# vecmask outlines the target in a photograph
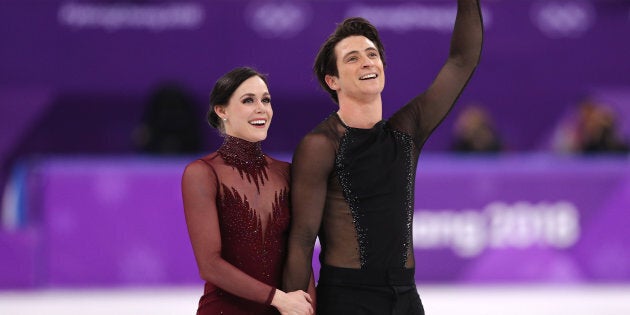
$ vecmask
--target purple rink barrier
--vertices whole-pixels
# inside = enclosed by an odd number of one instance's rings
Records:
[[[537,156],[511,156],[496,158],[476,158],[427,156],[420,159],[416,188],[416,212],[414,220],[414,242],[416,258],[416,278],[420,281],[453,282],[626,282],[630,280],[630,237],[627,227],[630,222],[627,212],[630,208],[630,161],[626,158],[580,158]]]
[[[576,158],[533,155],[521,156],[473,157],[424,154],[421,158],[417,177],[414,231],[416,278],[419,283],[576,283],[630,282],[630,235],[627,227],[630,222],[630,163],[626,157]],[[194,158],[163,159],[134,157],[92,158],[71,157],[43,159],[31,163],[28,184],[28,228],[0,234],[2,245],[0,264],[0,288],[33,286],[56,287],[151,286],[201,283],[187,234],[180,194],[180,178],[185,164]],[[290,155],[271,155],[288,161]],[[315,271],[319,268],[315,257]]]
[[[181,161],[140,158],[69,158],[47,160],[32,164],[30,199],[34,207],[27,210],[35,212],[40,221],[35,224],[41,227],[42,241],[41,283],[47,286],[61,287],[70,286],[119,286],[185,284],[198,282],[199,278],[186,230],[180,194],[180,177],[185,163]]]

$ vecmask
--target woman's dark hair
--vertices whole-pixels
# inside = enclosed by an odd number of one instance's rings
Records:
[[[232,95],[237,88],[246,80],[254,76],[260,77],[265,83],[267,85],[267,77],[250,67],[238,67],[227,73],[217,80],[210,94],[209,107],[207,115],[207,120],[210,125],[222,132],[224,131],[222,119],[214,112],[214,106],[227,106]]]
[[[338,103],[338,97],[336,91],[329,88],[325,81],[326,75],[338,76],[338,70],[336,64],[337,58],[334,49],[337,44],[344,39],[350,36],[364,36],[375,44],[384,66],[386,65],[384,48],[378,34],[377,30],[370,22],[363,18],[359,17],[352,17],[344,20],[335,30],[321,46],[314,63],[313,70],[322,88],[327,91],[335,102]]]

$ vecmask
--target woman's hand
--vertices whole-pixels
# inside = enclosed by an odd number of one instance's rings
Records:
[[[312,300],[308,293],[301,290],[294,291],[286,293],[278,289],[276,289],[271,305],[277,308],[279,312],[283,315],[310,315],[314,314],[313,308],[311,304]]]

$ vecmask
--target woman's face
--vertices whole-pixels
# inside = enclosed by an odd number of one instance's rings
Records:
[[[226,134],[235,137],[252,142],[259,142],[266,138],[273,114],[271,103],[271,98],[266,83],[258,76],[253,76],[243,82],[234,92],[231,97],[227,106],[215,106],[215,111],[223,121]]]

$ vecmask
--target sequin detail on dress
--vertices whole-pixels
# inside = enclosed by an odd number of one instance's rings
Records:
[[[289,207],[289,163],[277,160],[262,153],[259,144],[232,137],[226,137],[224,143],[218,150],[201,159],[209,166],[209,175],[216,179],[208,181],[208,189],[216,192],[215,200],[218,224],[220,231],[220,244],[221,258],[242,272],[250,276],[252,280],[232,281],[234,274],[224,273],[217,275],[217,283],[206,282],[204,294],[200,300],[197,314],[206,315],[223,313],[233,315],[278,315],[278,311],[267,301],[271,292],[281,284],[290,218]],[[220,285],[226,285],[227,281],[235,292],[225,291]],[[255,289],[255,299],[244,298],[245,294],[249,294]]]
[[[275,230],[268,228],[278,225],[280,221],[288,219],[285,214],[288,209],[284,208],[288,206],[288,189],[284,188],[278,192],[275,192],[273,201],[271,205],[272,210],[264,227],[262,220],[251,206],[246,196],[241,196],[237,190],[233,188],[229,188],[223,184],[222,189],[224,192],[220,202],[222,209],[229,209],[230,213],[222,213],[222,228],[224,232],[222,237],[226,240],[226,243],[243,242],[243,246],[250,249],[250,254],[246,256],[235,254],[233,263],[238,267],[249,266],[258,264],[263,266],[260,270],[266,271],[271,269],[269,257],[276,257],[284,252],[280,249],[285,245],[280,243],[280,237]],[[270,273],[264,272],[259,279],[270,279]],[[254,251],[257,255],[251,255]]]
[[[224,142],[217,152],[225,160],[226,164],[235,167],[238,171],[241,178],[246,178],[250,184],[253,180],[257,188],[258,192],[260,192],[260,185],[264,185],[264,181],[269,179],[265,168],[267,162],[261,148],[260,142],[255,143],[234,137],[226,135]]]

